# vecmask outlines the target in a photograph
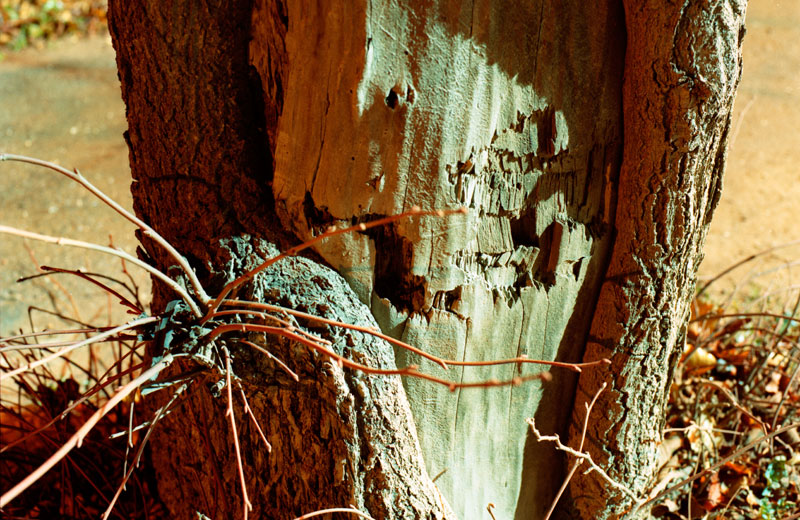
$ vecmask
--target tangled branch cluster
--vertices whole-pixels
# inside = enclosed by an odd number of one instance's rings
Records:
[[[252,507],[248,497],[238,441],[233,404],[234,385],[238,386],[245,413],[254,424],[267,449],[271,447],[247,401],[247,396],[232,369],[233,343],[250,348],[264,355],[295,381],[300,377],[265,346],[252,340],[253,334],[279,336],[306,347],[341,367],[381,376],[396,375],[420,378],[448,387],[452,391],[460,388],[514,385],[534,379],[549,380],[549,371],[522,375],[523,364],[542,364],[579,371],[583,368],[605,362],[574,364],[535,360],[524,357],[480,362],[468,362],[440,358],[382,333],[376,329],[332,320],[279,305],[236,298],[237,293],[246,283],[271,266],[337,235],[360,232],[407,218],[427,216],[440,217],[467,213],[465,208],[450,210],[425,210],[415,207],[403,213],[343,228],[332,227],[310,240],[271,257],[230,282],[214,297],[209,295],[184,256],[152,228],[99,190],[76,170],[71,171],[49,162],[13,154],[0,154],[0,161],[19,161],[49,168],[79,184],[135,226],[174,259],[186,281],[185,286],[151,265],[119,249],[66,238],[49,236],[1,225],[0,232],[45,242],[88,249],[116,256],[145,270],[172,290],[177,296],[161,314],[149,316],[138,301],[124,296],[96,274],[57,268],[44,268],[49,271],[75,275],[104,289],[137,317],[119,326],[104,328],[85,328],[78,330],[33,332],[0,339],[0,351],[6,364],[0,373],[0,381],[11,381],[66,356],[77,348],[106,342],[135,341],[129,355],[149,344],[153,358],[121,370],[122,364],[97,379],[96,384],[63,412],[62,416],[78,405],[105,392],[109,397],[52,456],[0,497],[0,508],[5,507],[76,448],[102,418],[135,392],[144,395],[163,388],[173,388],[173,397],[147,424],[136,427],[131,423],[125,433],[130,448],[134,431],[147,427],[136,453],[103,517],[107,518],[141,457],[145,444],[158,421],[171,411],[178,397],[191,382],[192,374],[164,382],[155,382],[160,373],[177,359],[184,358],[197,364],[195,375],[205,370],[220,374],[218,390],[226,389],[227,411],[236,450],[245,518]],[[518,375],[508,380],[454,382],[428,374],[415,365],[398,368],[378,368],[359,363],[337,352],[330,341],[300,326],[298,322],[348,329],[375,336],[444,368],[459,366],[516,365]],[[73,341],[39,341],[42,335],[81,333],[87,337]],[[24,442],[52,425],[58,418],[13,442]],[[22,363],[15,367],[8,356],[11,352],[22,353]],[[111,385],[120,386],[113,394],[107,391]]]

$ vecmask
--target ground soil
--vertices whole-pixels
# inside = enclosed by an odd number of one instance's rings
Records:
[[[800,210],[800,131],[800,1],[752,0],[747,9],[747,31],[743,47],[744,57],[743,74],[735,106],[733,130],[722,199],[713,219],[705,247],[705,259],[700,268],[701,277],[708,278],[736,261],[756,252],[800,238],[800,229],[794,225],[800,220],[794,212]],[[762,274],[751,289],[759,292],[779,288],[793,283],[791,269],[780,269],[780,277],[769,271],[771,267],[781,267],[800,258],[800,246],[778,250],[756,266],[748,265],[738,271],[723,287],[742,281],[747,273]]]
[[[710,229],[700,273],[706,279],[741,258],[768,247],[800,238],[794,213],[800,196],[799,165],[800,153],[800,3],[754,0],[748,8],[748,32],[744,45],[744,73],[737,100],[723,197]],[[30,155],[79,169],[93,182],[126,207],[130,207],[128,152],[122,135],[126,127],[113,53],[108,37],[60,41],[42,49],[5,54],[0,69],[0,151]],[[111,234],[115,244],[133,253],[136,246],[132,227],[85,192],[59,175],[33,166],[5,163],[0,166],[0,223],[49,234],[105,244]],[[34,257],[39,264],[120,273],[120,261],[99,254],[29,242],[30,255],[23,240],[3,235],[0,239],[0,334],[8,334],[28,324],[28,306],[56,307],[71,314],[73,306],[58,286],[44,279],[15,285],[16,278],[37,272]],[[76,305],[82,318],[96,323],[120,318],[108,316],[109,298],[64,275],[57,278],[80,300]],[[772,265],[793,261],[800,253],[800,248],[788,248],[771,255]],[[33,312],[38,328],[54,322],[43,313]],[[763,282],[754,290],[761,291],[771,283],[787,284],[785,277],[779,282]],[[140,284],[147,278],[136,273]],[[718,284],[721,290],[731,285]]]
[[[123,137],[126,125],[113,52],[108,36],[87,39],[69,39],[58,41],[42,50],[30,49],[20,52],[5,52],[0,69],[0,152],[26,155],[56,162],[68,168],[77,168],[93,183],[127,208],[131,208],[130,181],[127,147]],[[61,327],[65,324],[40,311],[27,312],[29,306],[56,309],[99,326],[127,319],[124,314],[109,315],[107,310],[120,308],[101,291],[70,275],[60,275],[17,284],[17,278],[37,273],[37,264],[110,273],[124,277],[120,260],[113,257],[83,250],[41,243],[0,234],[0,335],[10,334],[22,327],[28,329],[31,316],[37,328]],[[112,236],[114,245],[133,253],[135,249],[134,227],[66,177],[40,167],[4,161],[0,166],[0,223],[44,234],[67,237],[107,245]],[[148,284],[147,278],[132,268],[138,284]],[[75,303],[65,296],[67,291],[75,297]]]

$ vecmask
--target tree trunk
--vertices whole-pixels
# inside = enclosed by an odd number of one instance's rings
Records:
[[[743,5],[700,1],[649,11],[610,0],[522,0],[518,2],[239,1],[213,7],[188,0],[169,2],[110,2],[109,17],[128,113],[135,210],[188,256],[212,292],[273,248],[315,235],[326,228],[398,213],[417,205],[424,209],[469,207],[467,217],[415,218],[323,243],[315,252],[349,283],[312,260],[296,259],[271,270],[247,288],[250,298],[286,303],[366,324],[375,319],[383,331],[443,358],[476,361],[520,356],[570,362],[609,356],[615,370],[589,369],[582,374],[573,424],[582,421],[582,402],[606,379],[614,385],[591,429],[592,454],[617,468],[614,476],[642,491],[650,478],[663,407],[703,239],[719,185],[731,106],[738,79]],[[533,414],[541,431],[567,435],[577,381],[573,373],[554,368],[552,382],[453,392],[425,381],[366,376],[348,371],[282,341],[269,346],[302,374],[298,384],[246,350],[237,350],[234,364],[274,450],[268,455],[237,406],[248,484],[259,516],[285,518],[318,508],[355,504],[378,518],[449,516],[447,500],[460,518],[478,518],[492,502],[498,518],[541,518],[564,476],[562,456],[530,437],[525,419]],[[200,388],[180,410],[166,418],[154,445],[166,502],[177,516],[188,516],[194,507],[215,518],[239,515],[242,499],[222,400]],[[513,378],[516,366],[444,369],[384,343],[327,330],[339,349],[375,366],[419,364],[424,371],[456,382]],[[587,475],[572,490],[581,515],[629,507]],[[142,236],[148,256],[165,269],[171,262]],[[163,291],[156,294],[156,309],[172,298]],[[542,370],[526,364],[524,374]]]
[[[574,410],[573,437],[581,431],[585,411],[582,403],[588,401],[606,380],[610,388],[601,394],[595,408],[604,412],[592,415],[586,443],[595,461],[608,468],[612,477],[630,487],[637,495],[647,490],[655,469],[673,371],[683,349],[689,311],[706,233],[721,191],[734,98],[741,74],[741,45],[744,32],[745,0],[676,2],[630,0],[624,2],[628,38],[623,95],[625,134],[624,158],[620,172],[614,248],[593,321],[585,359],[611,358],[611,374],[582,373]],[[573,498],[582,518],[616,518],[632,511],[631,499],[593,474],[578,473],[572,487]]]
[[[248,63],[248,44],[253,6],[243,1],[210,7],[192,1],[168,3],[156,2],[110,2],[109,16],[128,115],[135,210],[189,258],[211,292],[219,291],[221,285],[277,251],[271,243],[287,244],[274,216],[269,190],[275,114],[281,106],[280,67],[273,72],[274,83],[264,86]],[[251,407],[273,449],[269,453],[254,426],[245,418],[240,400],[235,405],[244,469],[255,518],[290,518],[318,509],[353,505],[380,518],[444,518],[450,511],[426,474],[408,405],[399,378],[376,378],[342,368],[295,345],[271,340],[268,348],[300,377],[297,383],[269,361],[244,348],[228,344],[234,355],[234,373],[240,377]],[[161,419],[151,442],[163,499],[177,518],[196,518],[196,511],[212,518],[242,517],[243,503],[225,399],[206,391],[223,378],[214,371],[196,377],[193,391],[178,412]],[[336,273],[313,261],[297,258],[269,270],[238,294],[253,300],[283,304],[323,317],[365,326],[377,326],[368,311]],[[390,344],[345,331],[321,330],[339,352],[380,369],[395,366]],[[276,3],[264,17],[275,25],[269,35],[277,46],[285,16]],[[143,236],[146,254],[166,270],[172,261]],[[161,310],[172,296],[157,290],[154,307]],[[148,403],[151,409],[164,405],[169,395]],[[193,369],[180,363],[174,373]]]
[[[290,2],[285,42],[289,66],[282,112],[278,122],[273,191],[282,223],[307,238],[312,231],[367,215],[392,215],[416,205],[426,208],[468,206],[468,217],[403,222],[368,235],[353,235],[319,249],[320,255],[344,275],[387,332],[439,356],[471,362],[525,356],[547,360],[579,362],[609,251],[616,174],[621,160],[621,96],[625,33],[621,5],[604,1],[590,6],[581,1],[450,3],[393,2],[353,3],[336,10],[309,2]],[[563,460],[548,446],[539,446],[528,438],[526,418],[535,413],[542,429],[564,433],[574,392],[575,374],[560,370],[552,382],[486,390],[437,388],[424,381],[404,380],[430,475],[445,472],[436,483],[461,518],[478,518],[492,502],[499,518],[535,518],[544,514],[561,482]],[[514,366],[480,370],[452,368],[446,372],[415,356],[398,353],[398,364],[420,364],[426,370],[457,381],[512,378]],[[263,60],[254,60],[262,77],[268,76]]]

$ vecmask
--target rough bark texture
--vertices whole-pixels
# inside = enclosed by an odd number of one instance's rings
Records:
[[[375,518],[444,519],[450,511],[425,472],[415,428],[399,377],[376,377],[343,368],[299,344],[253,333],[249,339],[267,348],[299,376],[299,382],[257,350],[228,341],[227,346],[234,354],[233,372],[241,378],[242,388],[272,448],[267,450],[251,420],[244,414],[242,402],[235,389],[238,431],[253,518],[292,518],[321,508],[353,506]],[[211,518],[241,518],[242,500],[225,394],[215,399],[207,391],[225,377],[214,371],[199,378],[183,413],[170,415],[161,422],[153,451],[159,466],[159,489],[173,512],[189,518],[196,509]],[[268,269],[240,292],[240,297],[253,301],[272,303],[329,319],[366,327],[378,326],[367,309],[339,274],[308,259],[294,257]],[[336,353],[376,368],[390,369],[395,367],[392,346],[380,339],[343,329],[311,324],[310,331],[331,341]],[[232,277],[279,252],[272,244],[241,237],[223,241],[219,248],[229,259],[222,270]]]
[[[281,104],[280,66],[262,83],[249,64],[249,28],[254,6],[247,2],[225,2],[213,6],[191,2],[111,2],[109,16],[128,116],[135,210],[190,259],[212,292],[270,250],[263,238],[282,240],[270,203],[271,141]],[[236,411],[254,518],[290,518],[321,508],[354,505],[378,518],[444,518],[449,510],[426,473],[402,384],[395,378],[373,378],[343,370],[295,345],[259,340],[293,367],[301,377],[299,384],[274,369],[274,365],[236,345],[229,345],[235,357],[234,367],[274,449],[269,454],[237,401]],[[196,510],[214,519],[242,517],[242,500],[224,396],[216,399],[203,385],[221,380],[219,372],[197,378],[190,398],[177,413],[165,417],[151,440],[163,498],[176,518],[194,518]],[[267,272],[245,291],[254,300],[280,302],[324,316],[368,326],[376,326],[368,311],[336,273],[309,260],[293,259]],[[379,367],[394,366],[393,351],[387,343],[327,329],[318,331],[333,341],[336,349],[363,363]],[[278,30],[270,32],[280,62],[280,26],[286,22],[281,6],[273,2],[264,14]],[[171,262],[154,244],[144,241],[147,252],[161,268],[168,269]],[[157,290],[153,306],[159,310],[173,296]],[[153,409],[170,396],[147,400]],[[175,370],[191,370],[181,364]]]
[[[582,375],[575,422],[582,420],[582,402],[606,379],[613,380],[591,429],[591,450],[622,481],[642,491],[652,468],[662,411],[706,227],[718,193],[731,104],[738,80],[742,4],[731,1],[641,2],[609,0],[344,1],[280,0],[226,1],[214,7],[190,0],[126,2],[111,1],[110,19],[128,113],[136,211],[188,256],[213,290],[270,244],[308,238],[324,228],[394,214],[416,205],[425,209],[469,206],[467,217],[417,218],[323,244],[316,252],[344,277],[384,331],[445,358],[475,361],[519,356],[562,361],[580,361],[592,327],[588,358],[612,357],[615,370],[593,370]],[[447,512],[423,467],[403,394],[396,382],[344,372],[288,344],[270,344],[305,375],[300,384],[289,383],[269,366],[239,351],[236,364],[276,450],[266,456],[252,431],[242,424],[248,474],[262,514],[283,517],[319,506],[361,504],[377,517],[436,517]],[[436,484],[461,518],[480,518],[491,501],[498,518],[539,518],[548,507],[563,477],[563,459],[549,447],[535,444],[524,420],[533,414],[541,431],[566,435],[577,381],[573,374],[556,370],[552,383],[455,392],[413,379],[404,381],[429,475],[446,471]],[[185,416],[171,416],[155,445],[170,506],[182,514],[199,502],[219,517],[238,514],[240,497],[222,403],[197,390]],[[250,287],[251,297],[285,302],[369,323],[368,317],[334,275],[311,262],[298,260]],[[627,505],[591,475],[580,477],[572,491],[580,515],[614,516]],[[446,370],[398,351],[397,365],[420,364],[424,370],[457,381],[511,378],[515,367]],[[343,351],[380,366],[393,364],[387,345],[327,331]],[[145,242],[158,266],[170,262]]]
[[[610,475],[639,494],[646,490],[654,473],[669,388],[675,364],[682,351],[686,324],[707,227],[720,194],[734,98],[741,73],[741,49],[746,1],[634,1],[625,2],[628,33],[624,95],[625,145],[619,187],[614,250],[593,321],[585,359],[612,358],[612,377],[590,372],[582,374],[576,401],[573,436],[579,434],[584,415],[583,402],[589,400],[605,380],[611,387],[601,395],[590,424],[587,441],[595,460],[609,470]],[[573,498],[582,518],[618,518],[631,509],[631,501],[593,474],[578,476],[572,487]],[[648,516],[645,510],[630,516]]]
[[[441,357],[473,361],[526,356],[548,360],[579,361],[609,253],[616,176],[621,160],[622,129],[621,108],[625,30],[621,3],[613,2],[527,0],[516,2],[343,2],[332,8],[324,2],[298,1],[288,2],[287,59],[283,108],[278,124],[273,192],[283,225],[304,237],[331,224],[397,213],[416,204],[426,209],[468,206],[471,214],[463,218],[412,220],[365,235],[354,235],[318,250],[346,278],[386,331]],[[543,430],[566,434],[575,382],[574,374],[557,370],[554,382],[485,390],[467,389],[453,393],[423,381],[405,380],[430,475],[447,470],[436,483],[461,518],[478,518],[492,502],[499,518],[536,518],[545,512],[560,483],[563,461],[547,446],[537,446],[528,436],[525,419],[534,414]],[[514,367],[442,370],[424,360],[399,352],[397,364],[418,363],[426,370],[456,381],[512,378]],[[269,60],[254,60],[262,78],[270,74]]]

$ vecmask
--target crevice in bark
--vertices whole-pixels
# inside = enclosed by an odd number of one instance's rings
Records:
[[[306,224],[311,231],[313,235],[319,235],[325,232],[331,226],[337,222],[335,218],[323,207],[317,207],[314,202],[310,192],[306,192],[303,207]]]
[[[375,262],[375,274],[374,291],[379,297],[388,299],[397,308],[404,312],[416,312],[423,308],[425,301],[425,277],[409,273],[408,267],[411,263],[411,258],[413,254],[413,244],[408,239],[397,233],[393,225],[370,229],[367,233],[374,242],[376,251]]]

